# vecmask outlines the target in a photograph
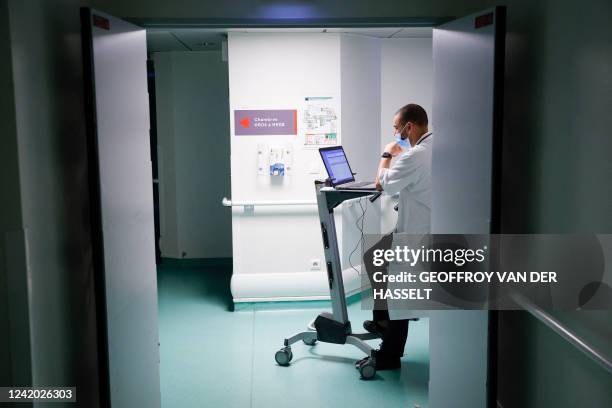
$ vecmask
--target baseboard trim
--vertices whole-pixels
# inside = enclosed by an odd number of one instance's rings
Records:
[[[232,274],[231,289],[234,303],[277,302],[329,300],[330,296],[326,274],[322,271],[311,272],[242,274]],[[346,297],[357,294],[367,289],[369,285],[362,287],[362,278],[354,268],[348,268],[342,271]]]

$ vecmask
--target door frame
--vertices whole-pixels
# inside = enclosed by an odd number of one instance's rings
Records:
[[[502,170],[503,148],[503,129],[505,82],[506,34],[506,6],[495,6],[495,37],[493,110],[492,173],[491,234],[503,234],[501,221],[502,195]],[[487,384],[487,406],[497,408],[498,364],[498,331],[499,311],[488,311],[488,333]]]
[[[95,103],[96,96],[95,91],[93,52],[93,33],[91,27],[91,8],[81,7],[80,12],[84,91],[84,107],[87,141],[88,178],[90,219],[91,233],[96,317],[96,328],[98,351],[98,377],[100,405],[110,407],[110,377],[108,333],[105,269],[103,244],[100,172],[98,157],[98,148],[97,119]]]
[[[98,14],[105,14],[91,7],[80,7],[82,65],[83,71],[83,98],[86,134],[87,168],[89,208],[89,220],[91,231],[93,281],[94,289],[98,370],[97,374],[99,401],[101,407],[110,407],[112,403],[111,392],[111,371],[109,335],[109,329],[107,293],[107,280],[104,241],[104,226],[101,183],[102,173],[101,163],[99,159],[99,145],[98,118],[96,100],[96,73],[94,59],[94,32],[91,18]],[[146,65],[142,75],[147,75]],[[153,175],[151,171],[151,184],[153,181]]]
[[[102,248],[102,218],[100,202],[100,178],[97,157],[97,140],[95,106],[91,103],[95,100],[95,91],[93,79],[93,51],[91,47],[91,33],[89,17],[90,8],[82,7],[81,12],[82,47],[84,70],[86,127],[88,136],[89,186],[96,303],[100,400],[102,406],[110,406],[110,388],[106,310],[106,296],[104,276],[104,260]],[[151,28],[186,29],[190,28],[231,29],[242,28],[246,29],[261,28],[272,29],[295,28],[340,28],[429,27],[433,28],[457,18],[451,15],[442,17],[394,17],[372,18],[260,18],[253,19],[239,18],[121,18],[145,29]],[[505,37],[506,23],[506,6],[495,6],[496,16],[504,16],[496,22],[494,96],[493,156],[492,225],[492,233],[501,233],[501,191],[502,149],[505,68]],[[489,311],[489,319],[487,375],[488,379],[487,396],[487,406],[496,407],[497,401],[497,329],[498,311]]]
[[[293,28],[358,28],[370,27],[374,28],[395,27],[434,27],[457,18],[453,16],[443,16],[441,17],[393,17],[371,18],[246,18],[124,18],[124,20],[145,28],[199,28],[220,29],[261,28],[270,29]]]

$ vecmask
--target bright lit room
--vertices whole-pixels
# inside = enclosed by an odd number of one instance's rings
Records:
[[[356,178],[373,179],[377,170],[379,150],[394,139],[393,118],[398,109],[410,101],[431,112],[432,88],[432,27],[361,27],[345,28],[247,29],[147,28],[150,84],[154,83],[157,149],[161,262],[158,266],[159,314],[162,402],[170,406],[189,406],[188,401],[207,400],[223,406],[272,406],[278,398],[316,406],[321,395],[356,406],[373,403],[373,391],[386,393],[390,405],[427,406],[429,365],[428,318],[411,322],[401,371],[380,372],[380,381],[362,385],[352,365],[364,355],[356,348],[318,342],[314,347],[296,343],[289,368],[275,363],[274,356],[286,336],[306,328],[318,313],[331,307],[313,180],[327,178],[318,148],[342,144]],[[395,226],[397,197],[383,197],[373,204],[365,197],[347,201],[336,209],[336,225],[349,315],[357,332],[372,313],[361,308],[362,285],[361,268],[362,234],[389,233]],[[286,134],[251,133],[233,112],[255,110],[287,110],[294,121]],[[345,386],[355,390],[349,397],[337,392]],[[285,168],[280,175],[270,168],[277,162]],[[226,378],[236,378],[230,390]],[[381,339],[370,341],[376,347]]]

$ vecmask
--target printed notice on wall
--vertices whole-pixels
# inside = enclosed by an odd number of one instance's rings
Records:
[[[240,136],[267,135],[297,135],[297,110],[266,110],[234,110],[234,123],[235,135]]]
[[[337,99],[331,96],[306,96],[304,100],[302,119],[304,138],[304,147],[310,148],[314,148],[337,145],[339,143],[338,124],[338,112]]]

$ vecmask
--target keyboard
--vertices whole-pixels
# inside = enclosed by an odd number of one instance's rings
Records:
[[[336,189],[343,190],[374,190],[375,188],[375,183],[373,182],[351,182],[336,186]]]

